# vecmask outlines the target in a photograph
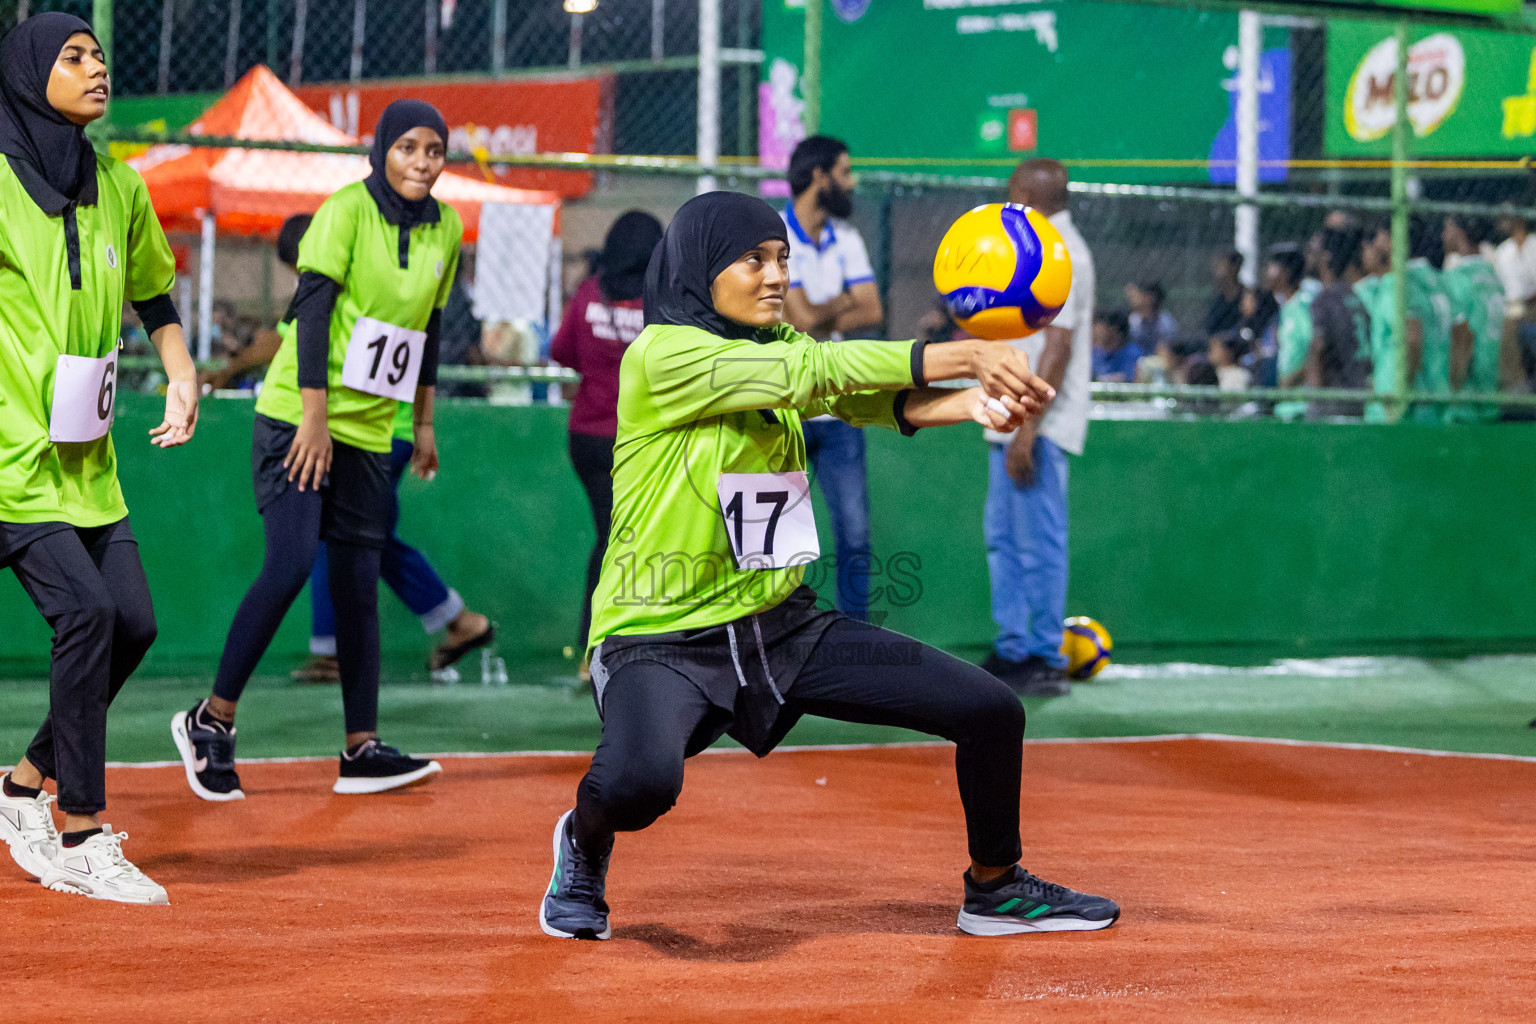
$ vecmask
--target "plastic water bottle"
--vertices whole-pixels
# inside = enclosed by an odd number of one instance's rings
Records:
[[[482,649],[481,660],[481,683],[486,686],[495,685],[507,685],[509,681],[504,659],[494,655],[490,649]]]

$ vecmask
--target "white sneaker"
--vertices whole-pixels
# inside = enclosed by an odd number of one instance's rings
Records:
[[[103,825],[102,830],[77,846],[60,849],[40,880],[43,887],[62,892],[70,892],[98,899],[127,903],[164,905],[169,903],[165,889],[146,876],[122,854],[121,842],[129,837],[127,832],[114,833],[109,825]]]
[[[33,798],[9,797],[0,790],[0,835],[9,846],[12,857],[23,870],[35,877],[41,877],[62,845],[56,828],[50,806],[55,798],[44,792]],[[8,773],[2,778],[10,779]]]

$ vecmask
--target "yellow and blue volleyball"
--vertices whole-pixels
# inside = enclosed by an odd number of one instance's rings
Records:
[[[1065,619],[1061,652],[1068,660],[1067,673],[1072,680],[1085,680],[1095,675],[1111,662],[1113,642],[1106,629],[1094,619],[1084,616]]]
[[[983,205],[964,213],[945,234],[934,261],[934,281],[955,321],[964,330],[978,337],[995,340],[1025,337],[1050,324],[1066,302],[1072,282],[1071,260],[1062,237],[1045,216],[1030,207],[1011,203]]]

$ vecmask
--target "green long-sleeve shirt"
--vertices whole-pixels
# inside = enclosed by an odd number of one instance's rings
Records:
[[[67,225],[63,216],[47,216],[27,194],[5,158],[0,156],[0,523],[64,522],[79,527],[103,526],[126,516],[111,433],[86,442],[52,442],[50,428],[60,355],[103,360],[118,348],[124,301],[145,301],[172,291],[175,272],[173,254],[154,212],[145,183],[134,169],[108,156],[97,155],[97,202],[75,209],[80,287],[72,287]],[[103,418],[112,407],[111,390],[117,382],[103,367],[99,405],[90,403]]]
[[[625,353],[621,365],[614,470],[614,510],[608,548],[593,602],[589,648],[610,635],[645,635],[714,626],[776,606],[802,582],[804,565],[775,569],[739,569],[734,559],[716,487],[721,473],[780,473],[806,469],[801,419],[829,413],[856,426],[878,425],[897,429],[896,392],[913,387],[913,342],[853,341],[827,345],[781,324],[763,333],[767,341],[725,339],[690,326],[648,326]]]

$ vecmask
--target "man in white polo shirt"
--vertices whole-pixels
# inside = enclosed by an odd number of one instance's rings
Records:
[[[856,184],[846,144],[828,136],[813,136],[800,141],[791,157],[788,174],[793,200],[782,215],[790,234],[789,288],[784,316],[794,327],[824,341],[876,337],[884,315],[867,251],[858,230],[847,220],[852,211],[852,191]],[[807,456],[826,501],[833,524],[838,581],[836,606],[845,614],[862,620],[868,617],[869,576],[875,571],[871,548],[863,431],[829,415],[803,423]]]
[[[1009,180],[1009,201],[1031,206],[1046,216],[1062,235],[1073,264],[1073,278],[1068,300],[1050,327],[1010,343],[1026,352],[1037,373],[1058,392],[1047,413],[1009,436],[987,431],[990,461],[985,530],[994,619],[999,629],[993,652],[982,665],[1024,696],[1058,696],[1071,692],[1061,647],[1068,574],[1068,455],[1082,454],[1087,430],[1094,307],[1095,271],[1093,259],[1068,210],[1068,176],[1063,164],[1041,158],[1022,161]]]

